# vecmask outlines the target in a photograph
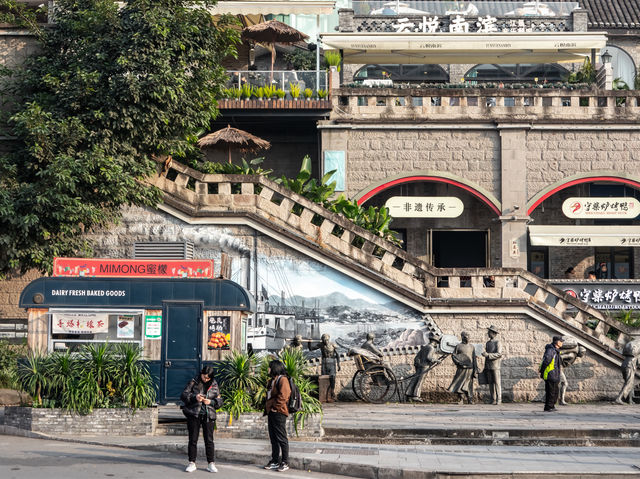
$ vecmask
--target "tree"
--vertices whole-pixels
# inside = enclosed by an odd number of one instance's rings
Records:
[[[123,205],[155,205],[160,199],[159,191],[145,184],[143,180],[156,172],[153,156],[167,154],[183,155],[191,146],[187,137],[208,126],[217,113],[216,99],[221,97],[227,74],[219,64],[227,55],[235,55],[239,37],[233,17],[223,17],[215,23],[206,9],[212,3],[186,0],[130,0],[120,5],[112,0],[58,0],[55,4],[55,25],[48,27],[39,26],[16,4],[1,0],[4,9],[32,30],[42,47],[22,68],[15,70],[3,93],[16,99],[7,124],[16,140],[9,153],[0,156],[0,274],[16,268],[50,270],[53,256],[88,255],[92,252],[84,234],[117,221]]]

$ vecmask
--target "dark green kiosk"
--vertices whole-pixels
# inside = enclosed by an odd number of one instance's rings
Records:
[[[249,292],[237,283],[223,279],[143,278],[43,277],[33,281],[22,292],[19,305],[28,310],[28,345],[31,350],[44,353],[77,349],[82,343],[125,342],[139,344],[143,349],[143,354],[158,380],[159,404],[178,400],[184,384],[198,372],[203,364],[219,360],[232,350],[241,351],[246,349],[246,317],[256,310],[255,300]]]

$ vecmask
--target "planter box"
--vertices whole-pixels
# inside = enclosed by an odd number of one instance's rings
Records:
[[[6,406],[5,410],[4,421],[5,426],[52,435],[66,434],[71,435],[113,435],[117,436],[134,435],[151,435],[155,433],[158,420],[158,411],[156,407],[142,409],[134,411],[123,408],[96,409],[90,414],[82,415],[59,409]]]
[[[242,413],[239,418],[233,420],[231,425],[229,425],[229,415],[220,411],[217,416],[216,425],[216,435],[220,437],[227,437],[253,439],[261,439],[268,438],[267,419],[262,413]],[[311,438],[319,438],[324,435],[324,431],[322,427],[322,414],[307,417],[304,428],[299,426],[298,437]],[[292,416],[289,416],[287,423],[287,431],[289,438],[296,438],[296,433]]]

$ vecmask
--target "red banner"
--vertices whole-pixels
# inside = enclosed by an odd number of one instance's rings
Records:
[[[213,278],[213,260],[160,260],[153,259],[145,260],[90,258],[54,258],[53,276],[62,277],[126,277],[169,278]]]

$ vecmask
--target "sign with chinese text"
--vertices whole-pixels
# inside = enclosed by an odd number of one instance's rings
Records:
[[[208,316],[207,323],[208,338],[207,339],[207,346],[209,350],[221,349],[226,350],[230,349],[230,341],[231,337],[230,332],[230,316]]]
[[[586,303],[593,308],[603,310],[611,310],[640,309],[640,284],[635,283],[602,283],[598,281],[590,281],[592,282],[572,283],[551,283],[558,288],[564,291],[570,295]]]
[[[587,247],[611,246],[630,247],[640,247],[640,227],[624,225],[620,226],[574,225],[529,225],[530,244],[534,246]]]
[[[389,211],[392,217],[431,218],[454,218],[460,216],[464,210],[464,206],[461,200],[456,197],[424,197],[396,196],[388,199],[385,204]]]
[[[640,213],[639,202],[636,198],[620,198],[594,197],[590,198],[572,197],[567,199],[563,202],[562,209],[564,215],[569,218],[582,219],[633,219]]]
[[[53,276],[64,277],[127,277],[182,278],[213,278],[213,260],[163,260],[153,259],[145,260],[123,259],[81,258],[54,258]]]
[[[162,315],[151,315],[145,317],[145,337],[148,339],[161,339],[162,331]]]
[[[95,334],[108,332],[108,314],[95,312],[67,312],[63,313],[52,313],[52,332],[55,334]]]

